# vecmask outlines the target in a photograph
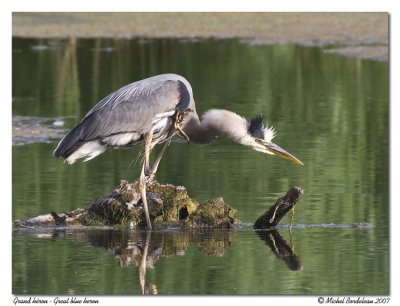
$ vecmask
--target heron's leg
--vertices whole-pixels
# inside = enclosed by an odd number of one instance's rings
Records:
[[[145,163],[143,163],[143,164],[139,180],[139,189],[142,200],[142,202],[146,219],[147,227],[147,229],[151,230],[152,228],[151,222],[150,220],[148,207],[147,203],[146,192],[146,186],[145,167]]]
[[[153,136],[152,132],[150,132],[145,134],[144,135],[144,144],[145,154],[144,158],[145,166],[145,171],[147,171],[147,169],[149,166],[149,159],[151,148],[152,136]]]
[[[144,136],[145,156],[139,180],[139,189],[141,196],[147,224],[147,229],[152,229],[148,208],[146,194],[146,180],[145,171],[148,166],[149,162],[149,157],[151,148],[152,134],[153,133],[146,133]]]
[[[162,157],[165,152],[171,141],[171,139],[168,139],[163,145],[157,157],[150,168],[146,171],[146,175],[150,177],[154,176],[157,171],[158,167]]]

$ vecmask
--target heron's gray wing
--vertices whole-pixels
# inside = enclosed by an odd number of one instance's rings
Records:
[[[148,86],[139,82],[128,85],[111,94],[98,103],[85,117],[82,121],[83,126],[81,138],[87,140],[119,133],[128,132],[146,133],[150,129],[156,115],[174,110],[178,107],[186,109],[189,103],[190,96],[187,95],[187,90],[182,82],[173,80],[169,80],[158,84],[151,84]]]
[[[68,133],[61,142],[54,153],[55,156],[68,156],[83,142],[120,133],[131,132],[144,133],[150,130],[154,119],[157,114],[168,112],[177,109],[187,109],[192,98],[190,92],[184,83],[179,80],[164,80],[160,81],[148,79],[127,85],[110,94],[93,107],[79,124]]]

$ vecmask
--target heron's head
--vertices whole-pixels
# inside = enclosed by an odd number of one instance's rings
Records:
[[[282,158],[290,161],[296,164],[304,165],[300,160],[277,145],[272,142],[272,140],[276,135],[276,130],[272,127],[264,127],[261,114],[255,118],[247,121],[247,130],[252,139],[250,145],[257,151],[268,154],[272,155],[276,155]]]

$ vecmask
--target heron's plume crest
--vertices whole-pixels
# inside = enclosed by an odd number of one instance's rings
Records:
[[[251,136],[260,139],[262,139],[267,142],[271,142],[272,140],[276,135],[276,131],[274,127],[272,126],[268,127],[268,126],[264,127],[262,119],[262,115],[258,115],[258,116],[252,119],[248,120],[248,126],[247,130]]]

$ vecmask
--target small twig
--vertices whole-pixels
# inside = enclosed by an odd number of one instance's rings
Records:
[[[293,223],[295,212],[295,207],[294,205],[291,209],[291,218],[289,226],[289,229],[291,232]]]

